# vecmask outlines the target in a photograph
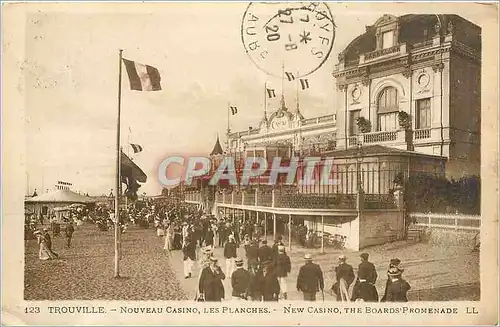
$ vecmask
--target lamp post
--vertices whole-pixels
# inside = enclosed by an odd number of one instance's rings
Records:
[[[356,166],[357,184],[357,207],[358,211],[362,211],[363,205],[363,200],[362,195],[363,191],[361,173],[361,164],[363,160],[362,144],[363,140],[363,135],[361,134],[360,133],[359,138],[357,144]]]

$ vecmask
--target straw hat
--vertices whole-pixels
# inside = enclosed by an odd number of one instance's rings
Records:
[[[312,257],[311,254],[305,254],[304,257],[305,260],[312,261]]]

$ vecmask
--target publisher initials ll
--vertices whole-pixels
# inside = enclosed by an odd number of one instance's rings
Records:
[[[475,307],[466,307],[466,313],[469,314],[478,314],[478,312]]]

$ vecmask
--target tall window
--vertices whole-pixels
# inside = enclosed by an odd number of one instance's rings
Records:
[[[353,110],[355,111],[350,111],[349,124],[349,133],[351,136],[359,134],[359,129],[357,123],[357,118],[361,117],[360,116],[360,110]]]
[[[382,49],[390,48],[394,46],[394,33],[393,31],[389,31],[387,32],[383,32],[382,35]]]
[[[419,129],[431,128],[431,103],[429,98],[425,98],[427,99],[422,99],[418,100],[416,104],[417,114],[416,128]]]
[[[388,87],[383,90],[379,96],[378,101],[378,106],[377,117],[378,115],[377,130],[380,131],[394,131],[398,129],[398,125],[397,114],[399,110],[398,97],[397,90],[393,87]]]

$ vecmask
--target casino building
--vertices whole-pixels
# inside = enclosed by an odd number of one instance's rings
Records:
[[[290,109],[282,97],[279,107],[268,116],[264,115],[256,128],[237,132],[228,132],[225,151],[217,141],[211,156],[216,161],[226,154],[238,159],[264,155],[270,162],[275,155],[284,158],[315,155],[336,158],[332,175],[338,182],[334,185],[323,186],[318,183],[312,186],[295,185],[270,187],[261,185],[246,188],[220,189],[211,196],[194,193],[185,195],[188,202],[208,202],[217,214],[228,213],[243,219],[252,219],[264,224],[268,233],[292,236],[295,226],[303,224],[321,236],[321,246],[333,239],[338,240],[346,247],[354,250],[403,238],[405,230],[405,212],[402,200],[401,181],[413,174],[423,172],[457,178],[467,175],[479,175],[480,168],[481,40],[481,28],[456,15],[384,15],[357,37],[339,54],[333,77],[336,82],[336,104],[331,114],[318,117],[304,117],[298,105]]]

